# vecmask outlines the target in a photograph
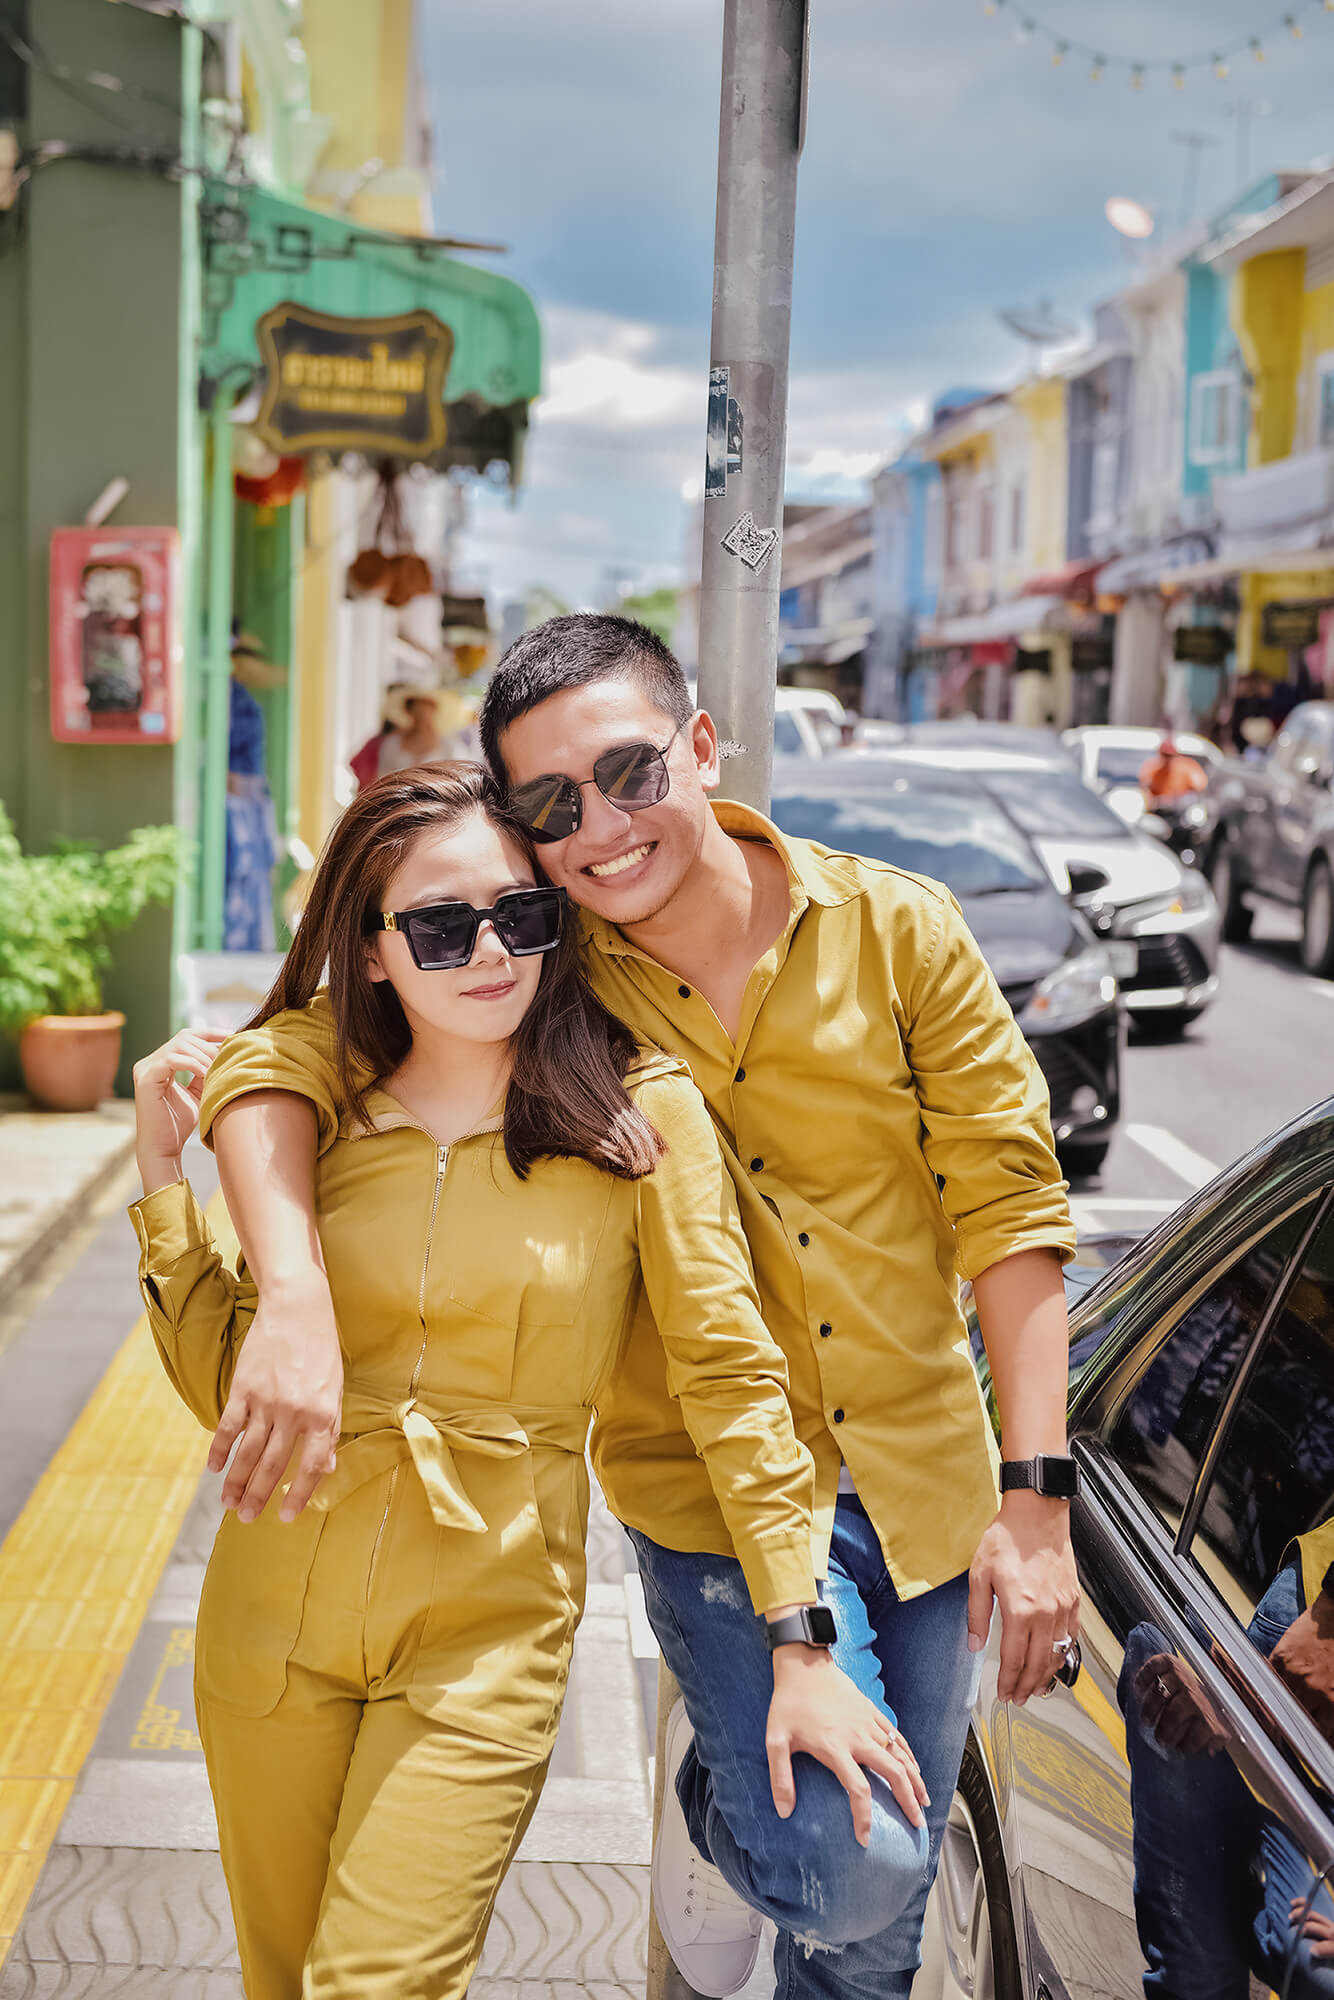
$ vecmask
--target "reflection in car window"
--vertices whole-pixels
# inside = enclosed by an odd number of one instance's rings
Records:
[[[1032,851],[1000,811],[985,799],[932,791],[889,792],[881,798],[797,796],[777,797],[771,806],[776,824],[789,835],[815,840],[838,851],[855,853],[945,882],[955,894],[964,897],[1048,887],[1048,879]]]
[[[1229,1595],[1239,1591],[1249,1617],[1277,1576],[1290,1542],[1323,1528],[1334,1514],[1334,1219],[1327,1219],[1314,1239],[1271,1327],[1228,1427],[1200,1517],[1192,1553]]]
[[[1244,1257],[1225,1271],[1179,1320],[1168,1339],[1112,1420],[1105,1440],[1137,1489],[1174,1532],[1179,1526],[1224,1397],[1251,1342],[1286,1263],[1314,1212],[1314,1202],[1276,1227]]]
[[[1135,838],[1122,820],[1076,776],[1054,769],[1035,771],[1010,771],[988,770],[980,773],[981,782],[1001,803],[1025,832],[1038,837],[1088,837],[1129,840]]]
[[[1097,771],[1099,779],[1109,783],[1137,784],[1140,771],[1151,753],[1137,748],[1118,747],[1099,750],[1097,761]]]

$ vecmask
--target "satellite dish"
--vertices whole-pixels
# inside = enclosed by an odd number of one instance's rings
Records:
[[[1050,301],[1043,298],[1035,308],[1002,309],[998,314],[1001,323],[1040,353],[1043,348],[1060,345],[1077,337],[1080,328],[1073,322],[1062,319],[1055,314]]]
[[[1130,198],[1114,196],[1106,201],[1104,211],[1106,218],[1113,228],[1124,237],[1136,240],[1143,240],[1153,234],[1156,225],[1152,213],[1142,204]]]

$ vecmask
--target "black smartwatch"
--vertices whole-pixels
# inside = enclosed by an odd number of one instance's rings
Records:
[[[797,1643],[828,1648],[835,1644],[837,1637],[837,1627],[832,1611],[822,1604],[803,1608],[766,1623],[766,1634],[768,1646],[771,1653],[780,1646]]]
[[[1031,1459],[1002,1461],[1000,1482],[1002,1494],[1013,1490],[1034,1490],[1042,1496],[1070,1500],[1076,1497],[1080,1489],[1080,1476],[1076,1461],[1070,1456],[1041,1454]]]

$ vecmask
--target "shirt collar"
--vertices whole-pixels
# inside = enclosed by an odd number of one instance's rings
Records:
[[[345,1113],[339,1135],[346,1140],[355,1140],[381,1133],[402,1129],[419,1129],[434,1140],[434,1136],[397,1100],[379,1086],[375,1085],[366,1091],[364,1116],[359,1118]],[[457,1144],[468,1138],[503,1130],[504,1097],[502,1096],[484,1120],[451,1144]]]
[[[793,924],[810,903],[830,908],[850,902],[860,893],[862,885],[847,864],[847,857],[830,854],[808,841],[788,837],[764,814],[739,802],[721,799],[709,801],[720,828],[735,839],[766,840],[780,855],[787,869],[791,895],[791,920]],[[608,920],[587,911],[579,911],[584,942],[610,956],[639,956],[656,963]]]

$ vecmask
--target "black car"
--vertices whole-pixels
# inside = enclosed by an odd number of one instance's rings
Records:
[[[1072,1313],[1069,1431],[1084,1483],[1071,1520],[1084,1595],[1081,1666],[1073,1684],[1017,1709],[997,1703],[994,1632],[928,1917],[926,1959],[914,2000],[986,1994],[1005,2000],[1141,2000],[1144,1993],[1229,2000],[1265,1993],[1301,2000],[1334,1995],[1334,1273],[1334,1099],[1307,1113],[1195,1196],[1082,1295]]]
[[[944,882],[954,893],[1048,1079],[1057,1147],[1070,1174],[1094,1174],[1102,1164],[1119,1110],[1121,1033],[1115,980],[1106,953],[1056,889],[1029,841],[980,788],[942,771],[869,756],[776,767],[772,813],[782,830]]]

